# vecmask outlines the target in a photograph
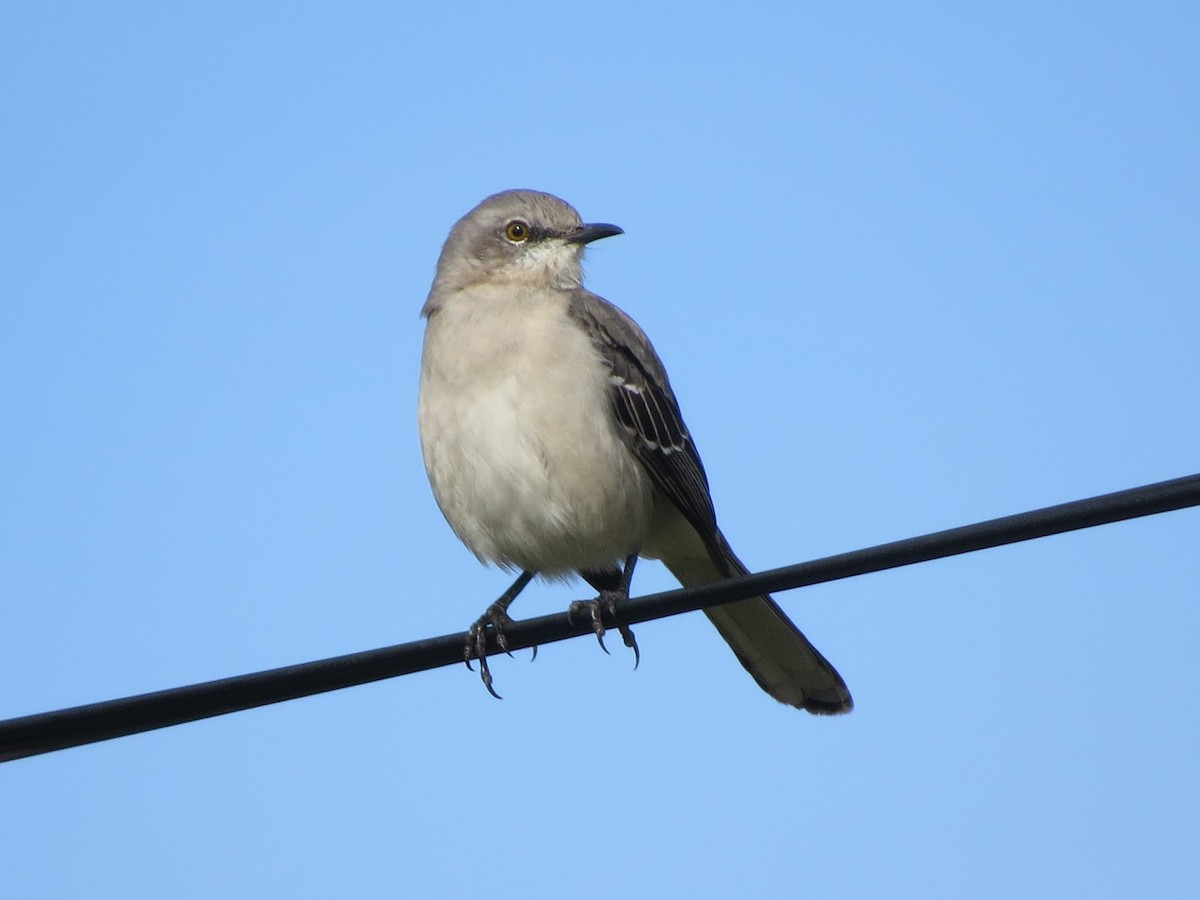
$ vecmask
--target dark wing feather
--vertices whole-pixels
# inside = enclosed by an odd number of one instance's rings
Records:
[[[746,570],[718,531],[704,468],[687,431],[661,361],[641,329],[618,308],[581,289],[573,293],[567,309],[589,336],[609,369],[611,409],[623,429],[627,444],[643,465],[657,488],[675,504],[706,544],[713,567],[726,577],[745,574]],[[854,704],[841,677],[768,596],[764,595],[705,611],[746,669],[766,692],[780,701],[816,713],[847,713]],[[698,575],[687,567],[674,568],[664,560],[683,585],[709,582],[714,574],[701,567]]]
[[[612,409],[624,432],[629,446],[650,475],[655,486],[673,502],[712,550],[716,550],[717,529],[715,515],[704,468],[683,420],[664,368],[648,339],[637,324],[619,309],[596,295],[580,290],[574,293],[568,308],[571,315],[583,328],[608,366]]]

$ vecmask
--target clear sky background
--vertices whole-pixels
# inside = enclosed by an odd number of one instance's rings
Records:
[[[5,2],[0,17],[0,717],[23,715],[463,630],[509,581],[478,564],[445,526],[426,485],[413,421],[423,301],[447,229],[484,195],[513,186],[546,189],[628,232],[590,249],[589,286],[633,314],[657,342],[707,466],[723,530],[752,568],[771,567],[1200,471],[1200,8],[1195,3],[763,4],[125,4]],[[643,665],[581,639],[495,662],[499,703],[463,668],[451,668],[0,766],[0,893],[7,897],[1062,897],[1192,896],[1200,877],[1200,511],[1188,510],[790,593],[778,599],[851,684],[858,709],[840,720],[809,717],[762,696],[700,614],[640,626]],[[521,617],[562,609],[583,587],[533,585],[513,610]],[[668,589],[670,576],[650,562],[639,569],[635,592]]]

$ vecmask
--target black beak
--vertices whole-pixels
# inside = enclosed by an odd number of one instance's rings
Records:
[[[565,235],[564,239],[567,243],[586,244],[596,240],[617,235],[623,234],[623,229],[615,225],[603,223],[591,223],[582,225]]]

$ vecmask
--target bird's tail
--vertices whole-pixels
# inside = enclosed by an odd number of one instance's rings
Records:
[[[706,609],[705,613],[742,664],[763,690],[780,702],[817,714],[848,713],[853,707],[852,697],[839,673],[792,623],[770,596],[764,595]],[[735,555],[719,531],[716,545],[707,558],[696,556],[663,561],[684,587],[714,582],[726,578],[748,574],[748,570]]]

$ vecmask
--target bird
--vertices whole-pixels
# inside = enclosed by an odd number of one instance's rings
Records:
[[[595,600],[572,603],[570,613],[587,612],[603,645],[603,612],[618,618],[638,558],[658,559],[683,586],[706,584],[749,573],[718,527],[707,476],[661,359],[641,327],[621,309],[583,287],[582,258],[587,244],[623,233],[615,224],[585,223],[571,205],[550,193],[511,189],[486,197],[453,225],[439,255],[431,288],[420,313],[425,320],[417,405],[419,438],[424,465],[436,503],[453,532],[478,559],[520,575],[469,629],[463,657],[478,660],[485,687],[497,697],[485,656],[489,630],[504,650],[509,605],[532,579],[582,578],[599,593]],[[842,677],[768,595],[705,609],[705,614],[761,689],[780,702],[816,714],[849,713],[854,703]],[[623,640],[639,654],[632,632],[620,624]]]

